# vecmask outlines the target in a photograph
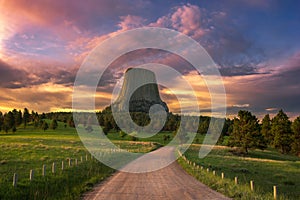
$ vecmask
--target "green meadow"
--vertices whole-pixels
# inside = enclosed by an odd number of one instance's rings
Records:
[[[1,150],[0,159],[0,199],[79,199],[83,193],[91,189],[97,183],[98,183],[116,171],[92,158],[81,142],[75,128],[65,127],[63,123],[59,122],[59,127],[55,130],[49,129],[45,131],[34,128],[31,123],[24,129],[22,124],[15,133],[7,132],[0,132],[0,146]],[[127,141],[115,141],[121,148],[128,149],[133,152],[148,152],[156,148],[156,145],[149,145],[148,141],[146,143]],[[13,188],[13,177],[16,172],[17,176],[17,185]],[[33,180],[29,180],[30,170],[34,171]],[[42,170],[44,164],[46,167],[45,176],[42,175]],[[52,166],[55,162],[55,172],[52,174]],[[64,162],[64,168],[62,171],[62,162]],[[71,166],[68,165],[71,158]]]
[[[254,184],[254,195],[246,196],[252,199],[263,199],[268,198],[272,199],[273,190],[273,186],[277,186],[277,194],[282,199],[299,199],[300,195],[300,158],[292,155],[284,155],[279,153],[273,149],[268,149],[263,151],[259,150],[250,150],[248,155],[243,157],[235,154],[237,153],[231,148],[223,146],[216,146],[205,158],[201,159],[198,156],[200,145],[192,145],[185,153],[186,158],[191,161],[191,162],[203,167],[203,171],[207,172],[207,167],[210,173],[202,173],[202,176],[192,170],[181,160],[181,165],[188,170],[201,181],[218,191],[226,195],[235,199],[247,199],[244,191],[249,191],[250,186],[250,181],[252,180]],[[238,185],[245,186],[247,189],[243,191],[233,186],[235,177],[238,177]],[[224,173],[225,181],[222,182],[220,177],[222,172]],[[215,171],[218,178],[212,175],[212,171]],[[258,197],[257,195],[263,195]]]
[[[0,133],[0,146],[1,150],[0,159],[0,199],[79,199],[83,193],[91,189],[96,184],[100,182],[115,172],[114,170],[92,158],[81,142],[78,136],[75,128],[65,127],[63,123],[59,122],[59,127],[55,130],[49,129],[45,131],[34,128],[30,123],[25,129],[21,125],[15,133]],[[198,155],[200,144],[205,136],[197,135],[192,146],[186,151],[185,156],[192,162],[194,162],[205,169],[209,168],[210,173],[202,172],[201,176],[181,159],[178,162],[190,173],[200,180],[214,189],[226,195],[235,199],[264,199],[272,197],[272,189],[275,184],[277,186],[278,194],[281,199],[297,199],[300,195],[300,158],[292,155],[283,155],[272,149],[262,150],[250,150],[248,155],[243,157],[239,155],[231,148],[223,146],[216,146],[208,156],[202,159],[198,159]],[[134,141],[130,135],[123,135],[118,132],[108,132],[108,138],[121,148],[128,149],[133,152],[149,152],[160,146],[166,145],[173,137],[173,132],[162,132],[149,138],[140,138]],[[252,195],[249,191],[249,181],[254,180],[254,191]],[[18,176],[17,186],[13,187],[13,178],[15,172]],[[237,188],[233,183],[234,177],[238,177],[238,185],[244,189]],[[29,181],[29,174],[30,170],[34,170],[34,176],[33,180]],[[42,177],[42,168],[44,164],[46,167],[46,174]],[[225,179],[220,181],[220,175],[222,171],[225,175]],[[54,162],[56,167],[55,173],[52,173],[52,166]],[[211,174],[212,170],[216,171],[216,177]],[[64,163],[64,170],[62,170],[62,160]],[[71,159],[71,166],[69,166],[69,159]],[[77,158],[77,165],[74,163]]]

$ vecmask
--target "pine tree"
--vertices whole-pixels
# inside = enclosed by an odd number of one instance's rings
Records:
[[[291,148],[292,140],[292,136],[291,123],[288,117],[283,111],[284,110],[280,110],[278,113],[272,120],[271,132],[274,136],[274,140],[273,145],[274,143],[275,148],[279,149],[280,152],[285,154],[286,153],[290,152]]]
[[[18,126],[22,124],[22,120],[23,120],[22,116],[22,112],[23,111],[19,110],[16,118],[16,125]]]
[[[71,115],[68,120],[68,123],[69,127],[75,128],[75,123],[73,117],[73,115]]]
[[[19,126],[22,122],[22,112],[20,111],[15,110],[17,109],[13,109],[12,114],[13,112],[15,127]]]
[[[57,120],[55,119],[54,118],[51,122],[50,127],[51,129],[55,130],[58,126]]]
[[[271,131],[271,122],[269,114],[267,114],[267,116],[266,114],[262,120],[261,131],[261,132],[265,139],[266,139],[267,143],[267,144],[271,145],[273,143],[274,137],[274,136]]]
[[[1,111],[0,112],[0,131],[2,131],[3,127],[4,117]]]
[[[292,125],[293,136],[292,137],[293,142],[292,143],[292,152],[299,156],[300,156],[300,116],[298,117],[294,120],[294,121]]]
[[[27,125],[27,124],[29,121],[30,116],[29,112],[27,108],[24,108],[23,117],[23,121],[25,129]]]
[[[45,132],[49,127],[47,122],[45,121],[43,121],[42,128]]]
[[[241,147],[244,153],[248,154],[248,149],[251,148],[258,148],[262,149],[266,148],[266,145],[264,145],[264,141],[259,129],[259,127],[258,120],[256,116],[251,114],[251,112],[242,110],[238,112],[238,118],[235,118],[234,121],[233,126],[233,130],[229,137],[229,142],[230,146],[234,146]]]

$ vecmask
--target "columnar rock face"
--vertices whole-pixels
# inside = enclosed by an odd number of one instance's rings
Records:
[[[114,110],[122,112],[122,111],[137,112],[149,112],[150,107],[156,104],[161,105],[167,112],[169,111],[166,103],[161,100],[159,93],[156,79],[155,75],[152,71],[140,68],[129,68],[125,73],[124,81],[122,87],[121,91],[117,100],[112,105]]]

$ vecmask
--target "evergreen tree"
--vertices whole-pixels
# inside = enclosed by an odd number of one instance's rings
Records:
[[[3,128],[6,133],[15,126],[15,121],[13,113],[10,111],[4,115]]]
[[[18,111],[15,109],[14,108],[12,112],[14,117],[14,123],[16,124],[14,124],[16,127],[20,125],[22,122],[22,112],[20,111]]]
[[[51,129],[55,130],[58,126],[57,120],[55,119],[54,118],[51,122],[50,127]]]
[[[0,110],[0,131],[2,131],[3,127],[4,117],[2,112]]]
[[[280,150],[280,152],[285,154],[286,153],[290,152],[291,149],[292,137],[291,123],[288,117],[283,111],[284,110],[280,110],[276,116],[272,119],[271,133],[274,135],[274,139],[273,144],[275,147],[276,148]]]
[[[28,123],[30,119],[29,120],[30,116],[29,112],[27,108],[24,108],[23,117],[23,121],[25,129],[27,125],[27,123]]]
[[[45,121],[43,121],[42,128],[45,132],[49,127],[48,123]]]
[[[32,117],[34,128],[38,128],[40,125],[40,118],[37,112],[35,113],[34,114]]]
[[[75,123],[73,117],[73,115],[71,115],[68,120],[68,123],[69,127],[75,128]]]
[[[12,132],[14,133],[18,130],[17,129],[14,125],[12,128]]]
[[[293,136],[292,137],[293,142],[292,143],[292,149],[293,153],[294,153],[299,156],[300,156],[300,116],[298,117],[294,120],[294,121],[292,125]]]
[[[198,128],[197,133],[204,134],[206,134],[208,130],[210,122],[211,119],[208,117],[200,117],[199,125]]]
[[[267,142],[267,144],[271,145],[273,143],[274,137],[274,136],[271,131],[271,122],[269,114],[267,114],[267,116],[266,114],[262,120],[261,129],[262,136],[263,135]]]
[[[13,128],[14,124],[15,126],[15,120],[14,115],[10,110],[7,115],[7,118],[6,118],[9,129]]]
[[[23,120],[22,115],[23,115],[21,110],[19,110],[16,118],[16,124],[17,126],[21,125]]]
[[[257,117],[250,112],[242,110],[238,112],[238,118],[235,118],[234,121],[233,126],[233,130],[229,138],[229,144],[230,146],[234,146],[241,147],[244,153],[248,154],[248,149],[251,148],[259,148],[263,149],[267,146],[264,146],[263,138],[260,132],[259,127],[258,121]]]

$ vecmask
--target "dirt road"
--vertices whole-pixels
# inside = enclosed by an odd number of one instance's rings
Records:
[[[194,178],[186,173],[177,162],[174,162],[167,167],[152,172],[142,173],[131,173],[119,172],[106,181],[94,188],[94,190],[88,193],[84,197],[85,200],[97,199],[104,200],[172,200],[201,199],[209,200],[216,199],[230,199],[214,191],[198,181]],[[167,162],[174,156],[174,148],[170,147],[166,147],[153,152],[150,155],[150,159],[148,159],[149,155],[146,155],[127,165],[125,168],[132,169],[148,168],[147,172],[152,170],[158,163]]]

